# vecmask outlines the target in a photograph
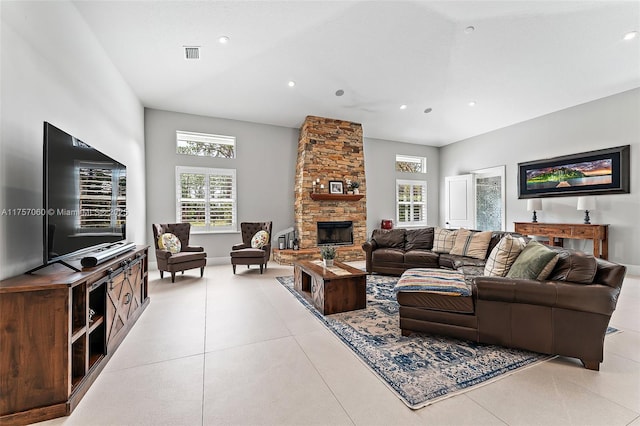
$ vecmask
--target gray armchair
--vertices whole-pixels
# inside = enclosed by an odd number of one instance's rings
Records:
[[[259,265],[261,275],[263,270],[267,268],[267,264],[270,258],[271,244],[272,222],[241,222],[242,243],[233,245],[232,250],[230,254],[233,273],[236,274],[236,265],[247,265],[247,269],[251,265]],[[252,237],[260,230],[266,231],[269,235],[267,243],[262,248],[252,248],[251,243]]]
[[[172,284],[175,282],[175,275],[179,270],[183,275],[185,270],[197,268],[200,268],[200,275],[202,278],[206,264],[206,254],[203,247],[189,246],[190,229],[191,225],[188,223],[177,223],[175,224],[152,224],[152,228],[154,237],[155,251],[161,279],[165,271],[171,273]],[[158,238],[165,233],[171,233],[177,236],[181,244],[181,251],[177,253],[171,253],[170,251],[159,248],[158,243]]]

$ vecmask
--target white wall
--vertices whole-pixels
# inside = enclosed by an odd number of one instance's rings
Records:
[[[1,1],[0,6],[1,23],[0,160],[0,209],[42,208],[42,180],[43,122],[48,121],[125,164],[128,172],[128,240],[140,244],[146,242],[143,108],[101,47],[73,5],[68,2],[11,2]],[[16,275],[42,263],[42,217],[34,217],[1,215],[0,220],[0,279]]]
[[[147,171],[147,225],[154,223],[172,223],[176,221],[175,166],[188,166],[236,169],[238,200],[238,223],[245,221],[273,221],[273,234],[294,225],[294,181],[297,153],[298,129],[150,109],[145,109],[145,124]],[[196,157],[176,154],[176,130],[236,136],[236,159]],[[204,247],[212,263],[228,262],[231,245],[242,242],[240,233],[202,234],[192,234],[190,243]],[[148,245],[153,246],[153,235],[149,229]]]
[[[513,230],[513,221],[531,221],[531,213],[526,211],[526,200],[518,200],[517,163],[631,144],[631,193],[596,196],[597,209],[591,213],[591,223],[610,224],[609,247],[609,260],[628,265],[629,273],[640,274],[640,222],[637,218],[640,211],[640,89],[635,89],[547,115],[443,147],[440,154],[440,178],[466,173],[472,170],[506,164],[506,208],[507,230]],[[584,213],[576,210],[577,197],[543,198],[543,211],[538,214],[539,222],[562,223],[582,223]],[[574,248],[591,250],[591,242],[575,240],[570,242]],[[444,217],[444,193],[440,197],[440,219],[441,225]]]
[[[369,237],[373,230],[380,227],[381,219],[391,219],[396,223],[396,179],[427,180],[427,222],[430,227],[438,224],[439,213],[438,208],[439,186],[439,149],[434,147],[364,137],[365,169],[367,185],[367,233]],[[427,174],[409,174],[396,172],[395,167],[396,154],[419,156],[427,158]]]

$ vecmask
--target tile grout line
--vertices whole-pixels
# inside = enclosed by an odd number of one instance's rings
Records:
[[[203,356],[202,367],[202,386],[201,409],[201,426],[204,426],[205,391],[206,381],[206,359],[207,329],[208,295],[208,288],[209,280],[207,277],[205,280],[204,315],[204,328],[203,345],[202,352]]]

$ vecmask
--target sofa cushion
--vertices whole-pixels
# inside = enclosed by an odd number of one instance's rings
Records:
[[[523,238],[515,237],[509,234],[505,234],[491,252],[486,262],[484,273],[485,276],[497,276],[502,277],[506,276],[511,267],[526,245],[526,244]]]
[[[453,230],[436,227],[434,233],[434,241],[432,251],[439,253],[449,253],[453,247],[455,243],[458,230]]]
[[[376,229],[373,233],[372,238],[376,243],[378,248],[391,248],[404,249],[405,245],[405,229],[394,229],[388,230]]]
[[[372,254],[372,258],[375,263],[379,262],[384,263],[404,263],[404,253],[402,250],[393,248],[382,248],[375,250]]]
[[[583,284],[592,284],[597,270],[597,261],[594,256],[578,251],[567,249],[558,249],[559,256],[558,261],[549,277],[550,280],[567,281]]]
[[[488,248],[492,233],[491,231],[479,232],[473,231],[466,229],[460,229],[458,231],[454,245],[449,254],[466,256],[478,259],[485,259],[486,257]]]
[[[545,280],[550,274],[558,260],[559,255],[555,251],[532,239],[526,246],[514,262],[506,276],[509,278],[519,278],[541,280]]]
[[[405,250],[407,251],[419,249],[420,250],[430,250],[433,248],[434,234],[434,227],[427,227],[429,228],[412,229],[408,229],[405,234],[406,242]]]
[[[413,250],[405,252],[404,257],[404,261],[406,265],[412,267],[414,265],[425,268],[439,268],[439,255],[429,250]]]
[[[443,268],[450,269],[458,269],[465,266],[479,266],[484,268],[485,264],[485,260],[481,259],[477,259],[465,256],[456,255],[448,254],[439,254],[439,266]]]

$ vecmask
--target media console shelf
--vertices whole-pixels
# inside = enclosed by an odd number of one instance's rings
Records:
[[[0,282],[0,340],[2,347],[0,354],[0,425],[22,425],[68,415],[72,412],[149,303],[148,290],[148,247],[138,246],[133,250],[95,267],[83,269],[79,272],[69,272],[68,268],[55,264],[36,274],[17,276]]]

